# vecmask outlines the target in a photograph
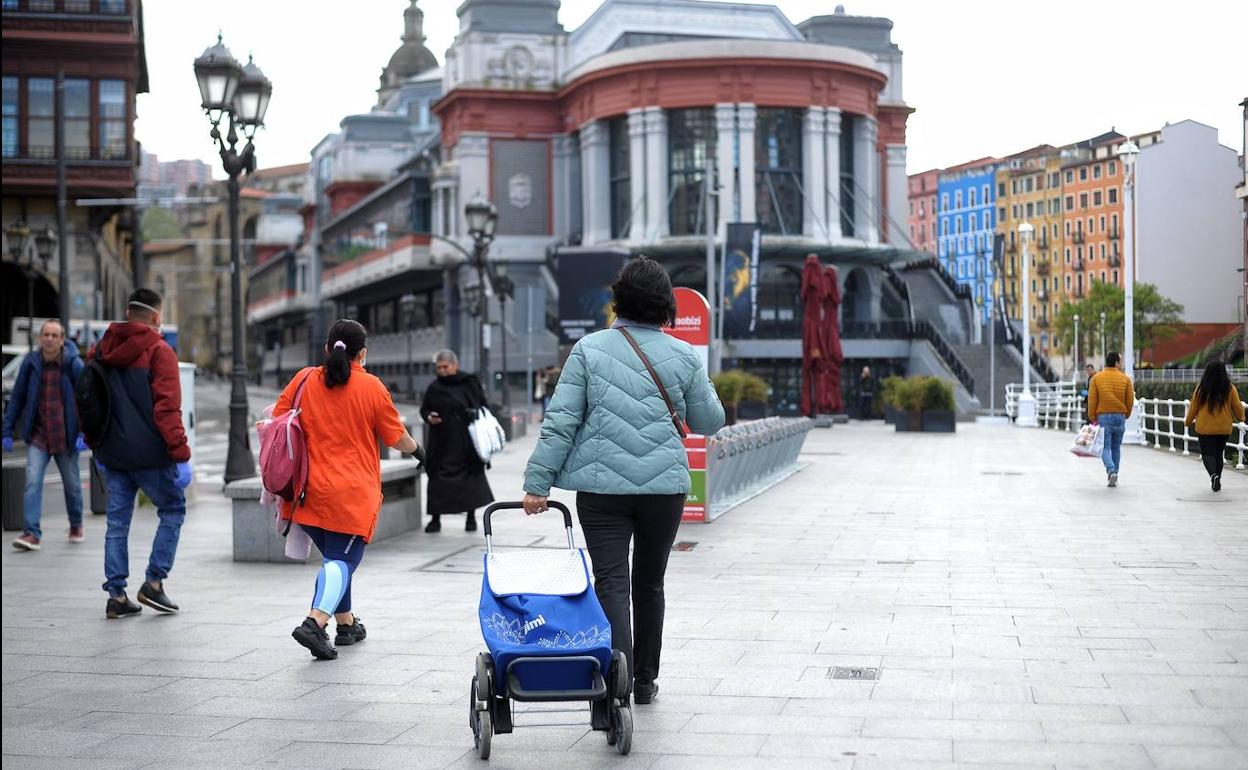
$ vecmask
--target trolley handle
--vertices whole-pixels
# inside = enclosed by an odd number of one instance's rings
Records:
[[[523,509],[523,503],[519,501],[505,501],[492,503],[486,507],[483,513],[483,528],[486,541],[487,553],[492,553],[492,529],[491,518],[494,511]],[[567,535],[569,549],[575,549],[572,516],[567,506],[557,501],[548,500],[547,507],[560,511],[562,514]]]

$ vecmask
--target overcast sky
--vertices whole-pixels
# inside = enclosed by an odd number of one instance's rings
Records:
[[[1248,3],[1204,0],[1154,5],[1081,0],[1006,2],[999,0],[851,0],[844,5],[851,15],[886,16],[894,21],[893,40],[904,52],[904,97],[915,110],[907,129],[909,172],[952,165],[984,155],[1003,155],[1043,143],[1063,145],[1110,129],[1138,133],[1189,118],[1217,127],[1222,145],[1241,148],[1242,113],[1238,105],[1248,94],[1244,35],[1248,25]],[[243,62],[250,51],[274,84],[274,97],[256,147],[261,167],[306,162],[312,147],[346,116],[374,106],[379,74],[400,41],[407,0],[214,0],[208,4],[183,0],[145,0],[144,10],[151,93],[138,96],[137,138],[163,160],[202,157],[221,174],[199,101],[191,64],[221,29],[226,45]],[[441,62],[459,27],[455,11],[462,0],[422,0],[428,45]],[[778,0],[775,4],[795,23],[835,8],[829,0]],[[571,32],[600,5],[600,0],[563,0],[560,21]]]

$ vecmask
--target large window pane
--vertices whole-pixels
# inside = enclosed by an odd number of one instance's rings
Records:
[[[123,14],[127,12],[126,0],[99,0],[100,12],[108,14]]]
[[[85,159],[90,157],[90,81],[83,79],[66,79],[64,83],[65,133],[65,150],[67,159]]]
[[[756,207],[757,221],[765,233],[801,234],[803,225],[802,174],[802,111],[794,109],[760,108],[757,112],[756,137]]]
[[[127,103],[125,82],[120,80],[101,80],[98,85],[99,89],[99,157],[105,159],[127,158]]]
[[[16,157],[18,153],[19,116],[19,78],[6,76],[3,79],[2,143],[0,142],[3,157],[7,158]]]
[[[841,131],[839,139],[840,177],[840,213],[842,234],[846,237],[855,237],[855,194],[853,168],[855,164],[854,143],[853,139],[856,127],[856,117],[845,113],[842,117]]]
[[[717,133],[713,109],[672,110],[668,114],[669,146],[669,205],[670,231],[672,235],[691,235],[704,233],[706,229],[704,175],[707,158],[715,156]]]
[[[630,173],[630,138],[628,132],[627,117],[622,116],[608,120],[609,138],[609,167],[611,218],[611,230],[612,238],[619,239],[627,236],[632,219]]]
[[[55,113],[54,96],[55,84],[52,78],[28,78],[27,83],[27,156],[34,158],[52,158],[54,154],[54,117]]]

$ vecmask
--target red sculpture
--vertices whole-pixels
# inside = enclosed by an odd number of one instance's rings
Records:
[[[839,330],[839,311],[842,300],[836,268],[828,265],[824,270],[825,279],[824,286],[825,291],[822,303],[823,315],[821,339],[823,351],[821,362],[821,385],[817,402],[818,412],[822,414],[844,413],[841,376],[844,357]]]
[[[839,309],[842,301],[837,273],[834,267],[823,268],[815,254],[808,254],[803,268],[800,296],[803,306],[803,362],[802,413],[808,416],[844,412],[841,370],[844,359],[839,330]]]

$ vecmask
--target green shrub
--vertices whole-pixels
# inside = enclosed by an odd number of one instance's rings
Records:
[[[736,406],[743,402],[766,402],[769,396],[769,388],[765,380],[755,374],[741,370],[729,370],[715,375],[711,378],[721,402],[727,406]]]
[[[918,411],[922,409],[924,388],[920,377],[908,377],[901,382],[897,389],[897,407],[904,411]]]
[[[770,394],[770,389],[766,381],[757,375],[749,372],[741,371],[741,402],[766,402]]]
[[[924,377],[922,385],[922,410],[936,410],[953,411],[955,407],[953,391],[949,383],[939,377]]]
[[[900,376],[892,375],[883,380],[881,391],[881,398],[883,403],[895,409],[901,408],[898,396],[901,385],[904,381]]]

